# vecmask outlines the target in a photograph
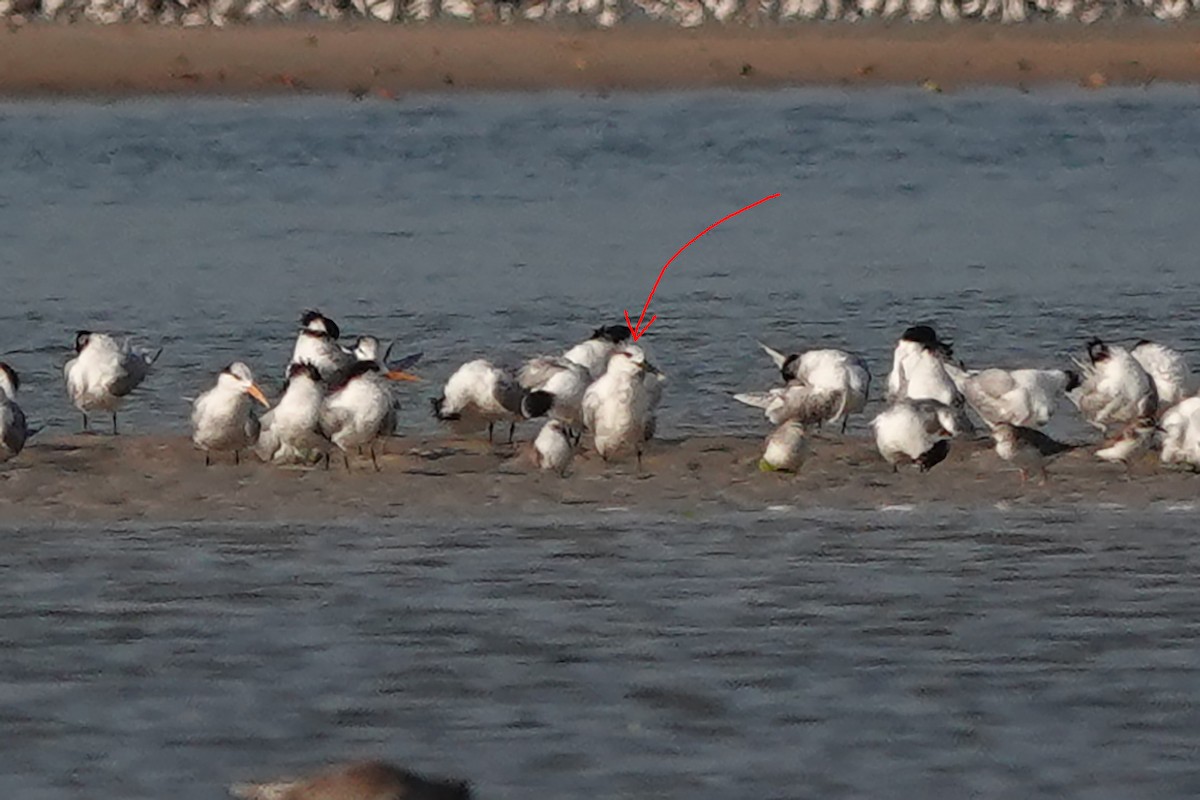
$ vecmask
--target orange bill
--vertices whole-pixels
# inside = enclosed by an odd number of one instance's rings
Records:
[[[255,384],[251,383],[247,390],[248,394],[259,402],[265,407],[270,408],[270,404],[266,397],[259,387]]]
[[[384,374],[386,378],[393,381],[419,381],[423,379],[410,373],[400,370],[390,370]]]

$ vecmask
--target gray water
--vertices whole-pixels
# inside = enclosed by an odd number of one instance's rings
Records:
[[[256,101],[184,100],[0,104],[0,277],[0,351],[27,379],[26,410],[62,433],[80,424],[63,393],[60,373],[78,328],[117,329],[166,346],[160,371],[129,407],[129,431],[183,431],[187,404],[228,361],[244,358],[270,383],[280,381],[301,308],[319,305],[348,332],[402,337],[402,351],[424,351],[427,386],[405,388],[404,430],[430,432],[426,399],[461,362],[483,354],[503,361],[562,348],[629,309],[636,318],[661,266],[678,247],[715,219],[773,192],[783,194],[701,239],[668,270],[651,308],[659,317],[644,341],[671,378],[662,418],[666,437],[710,429],[761,430],[759,416],[728,401],[729,392],[762,387],[775,376],[753,342],[761,337],[785,349],[836,344],[862,352],[883,377],[897,332],[915,320],[931,321],[952,338],[968,365],[1063,365],[1088,336],[1156,338],[1197,356],[1200,230],[1194,219],[1200,187],[1200,98],[1192,87],[1091,93],[1064,89],[1026,95],[1000,90],[938,95],[906,90],[577,96],[569,94],[415,97],[393,104],[327,99]]]
[[[915,797],[1066,798],[1195,797],[1200,791],[1197,745],[1200,638],[1195,529],[1191,515],[1162,515],[1151,523],[1112,512],[1021,515],[978,512],[902,515],[840,513],[772,518],[746,514],[697,522],[625,518],[499,522],[492,528],[393,524],[358,527],[183,527],[9,532],[1,555],[0,624],[5,655],[0,664],[0,795],[23,800],[216,798],[229,780],[275,774],[349,756],[383,755],[430,770],[471,777],[481,798],[786,798]]]
[[[471,778],[481,798],[1184,798],[1200,794],[1195,524],[1189,513],[1108,510],[1026,513],[925,511],[685,518],[600,515],[470,522],[364,522],[358,526],[8,527],[0,551],[0,797],[24,800],[215,799],[229,781],[275,775],[345,757],[384,756],[421,769]],[[423,399],[461,361],[480,354],[506,359],[559,348],[641,306],[663,260],[719,216],[775,191],[784,194],[704,238],[669,269],[652,308],[660,316],[645,340],[670,377],[663,433],[762,429],[758,417],[724,399],[775,377],[753,348],[756,337],[787,347],[834,344],[865,352],[881,377],[897,330],[918,319],[938,324],[970,364],[1060,364],[1087,336],[1154,337],[1196,355],[1200,99],[1192,89],[1157,87],[1149,91],[927,94],[904,91],[582,97],[563,94],[408,99],[393,105],[314,100],[8,104],[0,107],[0,353],[25,376],[24,406],[59,434],[77,426],[58,376],[77,327],[120,330],[166,346],[161,368],[130,406],[126,431],[183,432],[187,397],[236,357],[277,383],[301,308],[317,304],[351,332],[403,337],[403,351],[424,350],[428,384],[405,395],[404,429],[432,432]]]

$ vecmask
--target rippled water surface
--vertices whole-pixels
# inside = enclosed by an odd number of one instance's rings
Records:
[[[96,531],[27,529],[5,533],[0,589],[4,658],[0,663],[0,794],[22,800],[216,798],[223,783],[353,755],[382,754],[435,771],[470,776],[481,798],[636,798],[1025,797],[1064,798],[1195,797],[1200,790],[1196,753],[1200,644],[1195,528],[1186,514],[1137,519],[1121,514],[1003,515],[982,512],[939,515],[837,514],[770,519],[747,515],[696,521],[611,519],[499,523],[488,530],[396,524],[355,528],[145,528]]]
[[[406,350],[424,350],[430,385],[408,391],[407,430],[432,430],[423,397],[459,363],[476,354],[510,358],[562,347],[629,308],[637,315],[662,263],[688,238],[724,214],[775,191],[784,195],[703,238],[668,271],[653,305],[659,318],[646,340],[671,377],[662,423],[668,437],[712,426],[759,428],[755,415],[728,402],[728,393],[772,379],[766,360],[751,354],[757,337],[788,347],[839,344],[865,353],[881,376],[898,330],[915,319],[932,320],[957,341],[960,355],[973,365],[1059,363],[1088,336],[1154,336],[1191,352],[1198,350],[1200,228],[1193,220],[1200,195],[1200,100],[1192,89],[1166,87],[1097,93],[980,91],[940,96],[902,90],[587,96],[564,94],[408,98],[393,105],[326,99],[256,102],[178,100],[111,104],[12,104],[0,106],[0,270],[0,349],[29,380],[26,406],[61,431],[78,426],[57,374],[78,328],[119,329],[167,346],[160,371],[130,408],[131,430],[182,430],[186,405],[216,369],[239,357],[273,380],[281,378],[299,309],[315,304],[343,322],[345,331],[403,337]]]
[[[480,798],[1064,798],[1197,797],[1200,660],[1193,515],[1104,511],[1011,516],[992,511],[656,518],[603,515],[465,523],[8,529],[0,558],[0,797],[18,800],[185,800],[220,797],[224,783],[370,754],[474,780]],[[665,258],[710,221],[774,191],[784,195],[701,239],[664,277],[648,342],[670,379],[661,426],[667,436],[714,428],[760,430],[759,418],[725,398],[774,378],[753,340],[794,347],[836,343],[865,353],[882,376],[896,331],[915,320],[933,320],[971,364],[1059,364],[1086,336],[1155,337],[1197,355],[1200,97],[1170,86],[1149,91],[923,94],[905,91],[593,96],[558,94],[406,99],[399,103],[179,101],[0,105],[0,351],[25,377],[24,406],[55,433],[77,426],[58,376],[76,328],[117,329],[166,346],[160,369],[129,407],[127,431],[183,431],[188,397],[234,357],[278,382],[300,308],[319,305],[352,332],[401,337],[431,382],[406,395],[405,429],[431,432],[423,398],[463,359],[552,351],[640,306]]]

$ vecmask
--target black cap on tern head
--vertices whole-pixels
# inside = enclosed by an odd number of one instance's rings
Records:
[[[306,328],[313,322],[320,321],[326,332],[331,338],[335,339],[339,338],[341,334],[340,329],[334,321],[327,317],[317,310],[310,309],[303,312],[300,321],[301,328]]]
[[[1066,385],[1064,391],[1069,392],[1077,388],[1081,385],[1081,379],[1079,373],[1073,370],[1067,370],[1065,372],[1067,379]]]
[[[939,353],[945,358],[951,358],[953,354],[952,344],[939,339],[935,330],[929,325],[918,325],[907,328],[901,336],[901,340],[917,343],[927,350]]]
[[[630,331],[627,325],[616,325],[614,326],[603,326],[594,330],[590,338],[604,340],[614,344],[620,344],[625,341],[630,337]]]
[[[77,354],[82,352],[82,350],[89,344],[92,333],[93,332],[85,330],[79,330],[76,334],[74,347]]]
[[[1103,361],[1110,357],[1110,352],[1108,347],[1100,338],[1093,338],[1087,342],[1086,347],[1089,358],[1092,364],[1095,364]]]

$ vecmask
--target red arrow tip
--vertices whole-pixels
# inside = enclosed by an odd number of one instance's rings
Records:
[[[639,327],[631,322],[627,309],[624,313],[626,322],[633,341],[636,343],[656,319],[658,315],[654,315],[639,328]]]

